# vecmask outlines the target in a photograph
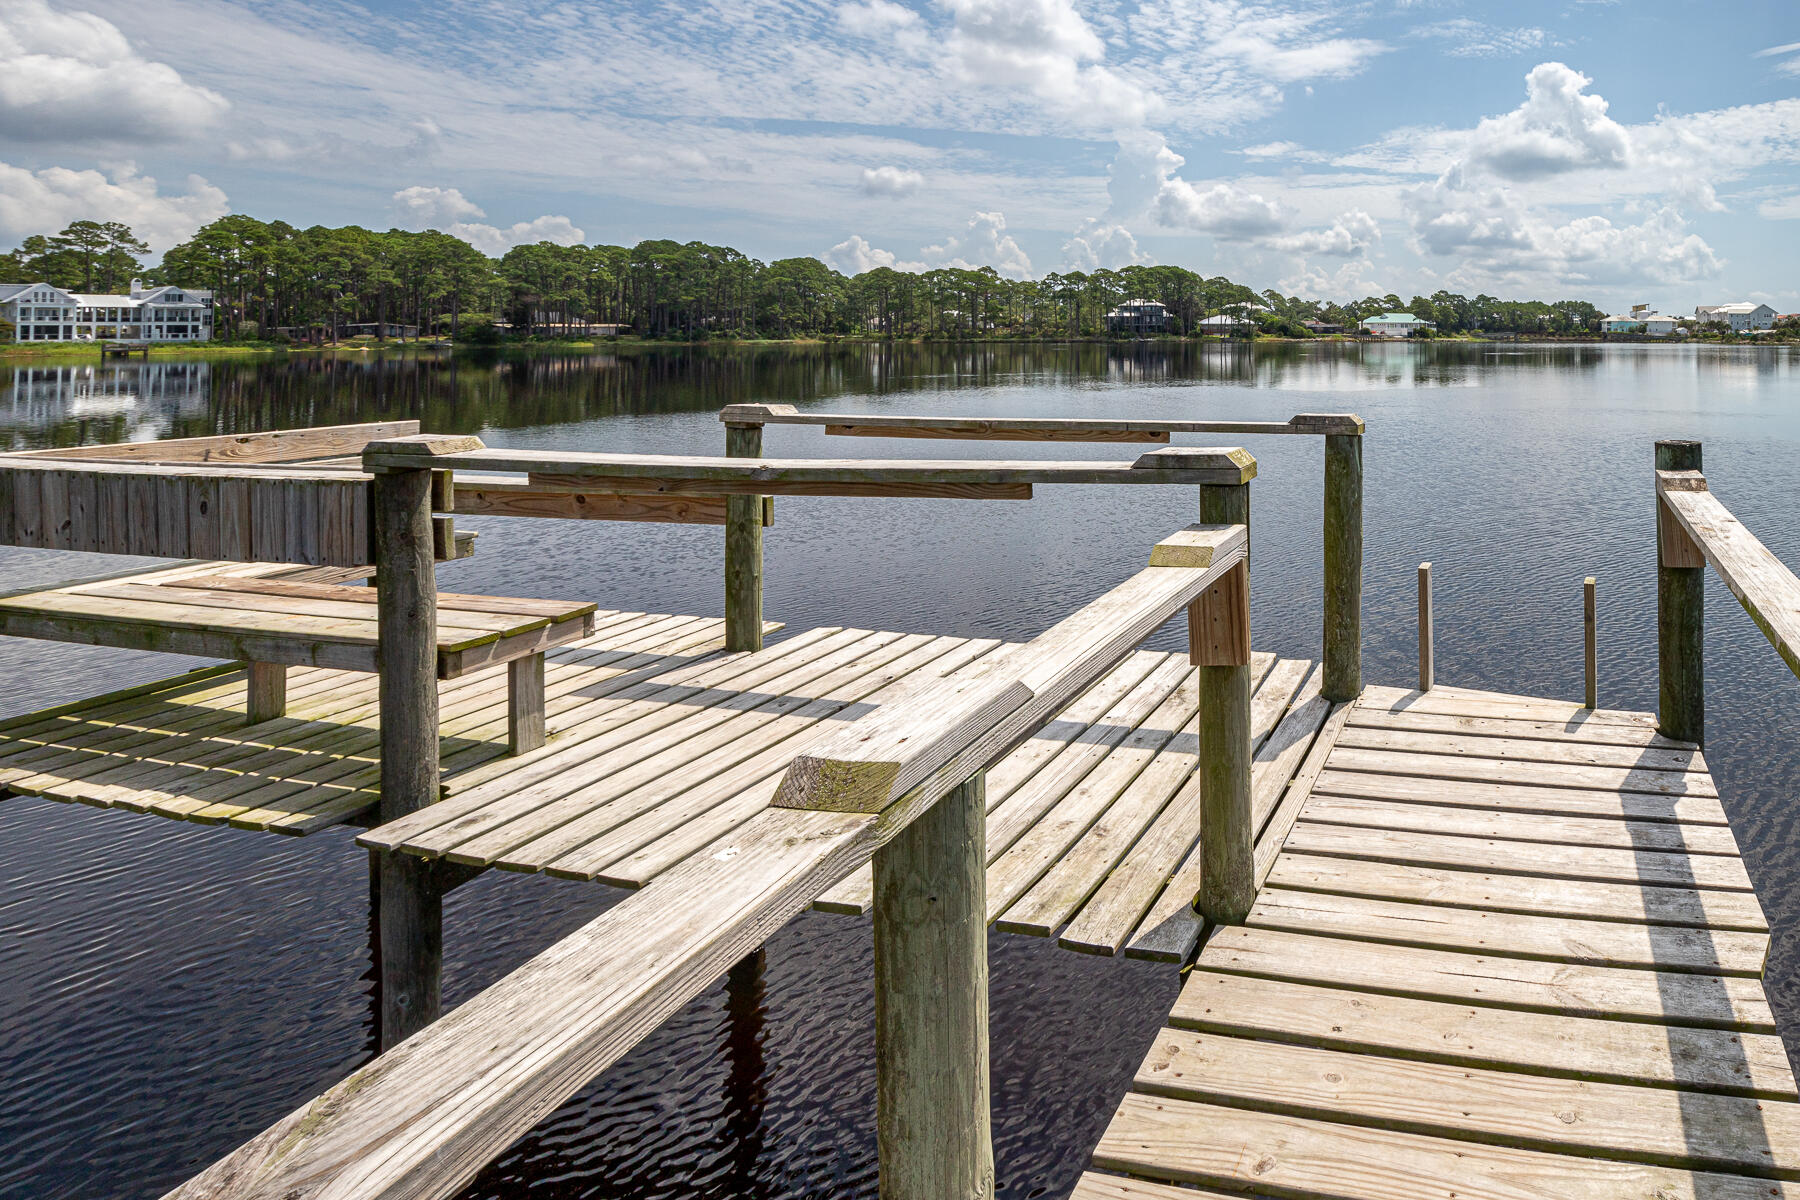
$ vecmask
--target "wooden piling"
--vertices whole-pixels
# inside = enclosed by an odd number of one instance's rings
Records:
[[[1659,498],[1657,502],[1658,572],[1659,729],[1666,737],[1703,744],[1704,719],[1703,635],[1704,557]],[[1702,443],[1689,440],[1663,440],[1656,442],[1655,463],[1657,470],[1702,470]]]
[[[995,1187],[989,1106],[989,1069],[985,843],[985,774],[977,774],[920,815],[874,856],[873,930],[876,1022],[878,1155],[881,1200],[989,1200]]]
[[[1242,924],[1255,900],[1250,741],[1250,642],[1248,565],[1246,561],[1215,583],[1190,609],[1190,659],[1197,667],[1198,707],[1198,770],[1202,800],[1201,833],[1203,864],[1198,910],[1211,921],[1222,924]],[[1249,523],[1249,486],[1243,485],[1201,487],[1201,516],[1205,523]]]
[[[1325,437],[1323,537],[1323,646],[1322,695],[1334,702],[1354,700],[1361,692],[1360,631],[1363,543],[1363,437],[1359,434],[1330,434]]]
[[[1434,637],[1432,603],[1431,562],[1422,562],[1418,569],[1418,666],[1419,670],[1418,691],[1429,692],[1434,685]]]
[[[523,754],[542,747],[547,741],[545,698],[545,656],[540,652],[509,662],[508,713],[508,741],[511,754]]]
[[[285,712],[287,668],[283,665],[250,661],[247,665],[247,720],[251,725],[282,716]]]
[[[726,650],[732,651],[753,651],[762,649],[763,533],[763,498],[755,495],[728,495],[725,536],[725,591]],[[727,423],[726,430],[726,453],[728,457],[762,457],[762,424]]]
[[[380,821],[386,824],[436,801],[439,790],[439,714],[436,669],[436,600],[430,470],[397,469],[377,471],[372,485],[378,574],[380,761]],[[441,896],[430,861],[400,852],[383,852],[377,867],[380,941],[380,1045],[386,1050],[434,1020],[439,1015],[442,960]]]
[[[1585,705],[1589,710],[1597,709],[1597,629],[1596,578],[1591,576],[1584,579],[1584,637]]]

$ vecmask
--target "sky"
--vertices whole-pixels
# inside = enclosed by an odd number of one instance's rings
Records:
[[[1749,299],[1800,311],[1800,2],[1747,0],[1722,8],[1660,0],[1383,0],[366,0],[0,0],[0,245],[83,218],[126,221],[159,252],[226,211],[307,224],[447,229],[495,255],[522,241],[627,244],[650,237],[728,244],[762,260],[816,255],[840,270],[990,265],[1011,277],[1161,262],[1322,300],[1449,291],[1690,311],[1696,303]]]

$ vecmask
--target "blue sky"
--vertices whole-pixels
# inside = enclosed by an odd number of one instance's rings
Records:
[[[384,0],[290,4],[230,0],[0,0],[0,243],[84,217],[128,220],[160,250],[226,210],[310,224],[449,228],[495,254],[522,240],[625,243],[652,236],[730,244],[761,259],[814,254],[848,272],[877,265],[991,265],[1012,276],[1160,261],[1319,298],[1450,290],[1691,309],[1696,302],[1753,298],[1800,310],[1800,3],[1748,0],[1723,9],[1653,0],[1467,3],[1462,0],[668,0]]]

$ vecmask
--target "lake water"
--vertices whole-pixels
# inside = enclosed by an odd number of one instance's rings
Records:
[[[1419,345],[1415,346],[803,348],[484,358],[331,357],[0,369],[0,447],[28,447],[420,416],[432,431],[478,432],[491,446],[719,454],[718,407],[734,401],[788,402],[854,412],[1268,419],[1347,409],[1367,418],[1364,678],[1403,686],[1415,678],[1414,568],[1433,561],[1440,682],[1579,700],[1582,684],[1581,578],[1598,576],[1601,703],[1655,708],[1653,440],[1702,438],[1712,488],[1782,558],[1800,565],[1800,360],[1778,348]],[[0,805],[0,1200],[158,1196],[366,1060],[370,1039],[366,861],[345,829],[292,840],[18,798]],[[754,960],[696,1000],[482,1174],[469,1197],[874,1197],[872,963],[866,921],[806,914]],[[1043,487],[1032,502],[781,500],[768,538],[766,611],[796,629],[819,624],[1026,638],[1135,570],[1156,538],[1194,518],[1188,489]],[[1062,1196],[1072,1185],[1179,986],[1169,966],[1078,957],[1037,939],[991,937],[994,1131],[1002,1197]],[[1800,1046],[1800,687],[1729,594],[1708,575],[1708,757],[1777,936],[1767,978],[1791,1053]],[[717,528],[467,519],[483,533],[478,556],[442,572],[456,590],[593,599],[611,607],[702,613],[722,610],[722,535]],[[1261,466],[1253,491],[1253,638],[1259,650],[1318,655],[1321,444],[1309,438],[1245,439]],[[605,888],[495,873],[453,893],[446,907],[447,1002],[463,1000],[619,898]],[[188,660],[0,638],[0,716],[170,673]],[[770,428],[765,451],[776,455],[1123,457],[1122,448],[828,440],[816,429]],[[3,549],[6,588],[120,568],[121,560]]]

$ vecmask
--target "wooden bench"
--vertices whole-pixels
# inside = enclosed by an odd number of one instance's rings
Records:
[[[253,724],[278,717],[285,709],[286,668],[297,665],[372,672],[380,670],[376,591],[371,588],[281,580],[221,563],[218,570],[201,573],[148,572],[0,597],[0,634],[246,661],[250,672],[248,719]],[[509,665],[508,743],[515,754],[544,745],[544,650],[591,635],[596,604],[442,593],[438,594],[437,675],[450,680],[480,668]]]

